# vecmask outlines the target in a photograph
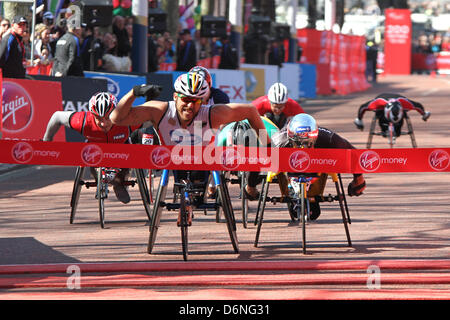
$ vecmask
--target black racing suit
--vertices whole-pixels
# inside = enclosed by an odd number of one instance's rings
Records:
[[[389,103],[390,100],[394,99],[400,103],[403,109],[403,115],[402,119],[398,122],[394,124],[394,128],[395,136],[398,137],[401,135],[401,131],[407,111],[411,110],[415,110],[423,116],[425,115],[425,111],[423,105],[420,103],[409,99],[399,94],[389,93],[384,93],[379,95],[375,98],[361,105],[358,111],[357,119],[362,120],[364,113],[369,110],[374,111],[379,122],[379,126],[384,134],[387,134],[389,126],[389,120],[385,118],[384,110],[385,106]]]

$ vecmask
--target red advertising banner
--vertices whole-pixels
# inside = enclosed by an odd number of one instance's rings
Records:
[[[0,139],[1,139],[3,135],[2,130],[2,123],[3,105],[2,100],[3,94],[2,77],[2,71],[0,68],[0,89],[2,90],[2,94],[0,96],[0,104],[2,107],[2,109],[0,111]]]
[[[412,29],[411,14],[409,9],[385,9],[385,47],[384,51],[385,55],[385,59],[384,74],[411,74],[411,47]]]
[[[450,172],[450,148],[368,149],[309,149],[275,148],[219,147],[210,146],[202,147],[158,146],[143,145],[65,142],[51,142],[16,140],[0,140],[0,163],[14,163],[34,165],[96,166],[131,168],[170,169],[183,170],[256,171],[289,172],[364,173],[405,172]]]
[[[3,139],[41,139],[45,132],[49,120],[54,112],[63,110],[61,82],[43,81],[4,78],[2,84],[2,127]],[[54,141],[65,141],[65,131],[61,130],[54,136]]]

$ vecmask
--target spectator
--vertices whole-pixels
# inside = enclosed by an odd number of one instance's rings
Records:
[[[245,60],[246,63],[259,64],[266,64],[266,55],[268,47],[268,41],[266,36],[251,33],[245,35],[243,45]]]
[[[271,65],[276,65],[280,67],[281,67],[283,62],[284,62],[285,56],[285,52],[284,47],[281,40],[275,39],[274,38],[271,42],[269,51],[268,56],[268,64]]]
[[[102,58],[104,49],[99,32],[99,27],[88,27],[83,29],[83,40],[81,48],[81,53],[83,64],[83,70],[88,70],[95,71],[99,70],[102,66]]]
[[[50,41],[50,30],[47,26],[42,24],[40,28],[36,28],[35,32],[37,35],[34,45],[34,59],[38,59],[37,63],[46,64],[53,60],[53,56],[51,52]],[[42,51],[46,51],[45,53]]]
[[[10,32],[2,38],[0,45],[0,67],[3,73],[3,77],[8,78],[25,78],[26,71],[24,66],[25,56],[25,49],[23,41],[23,34],[27,31],[28,23],[25,17],[21,16],[17,16],[13,18],[13,24]]]
[[[10,21],[7,19],[2,19],[0,23],[0,41],[2,38],[4,34],[5,36],[8,32],[10,28]]]
[[[43,14],[43,22],[46,26],[51,27],[53,26],[54,21],[54,17],[52,13],[53,12],[48,11]]]
[[[52,70],[52,75],[57,77],[66,76],[84,76],[82,60],[81,59],[81,35],[82,31],[80,26],[68,25],[68,32],[66,33],[57,41],[56,48],[54,64]]]
[[[177,56],[176,71],[188,71],[197,64],[197,58],[195,42],[193,41],[189,30],[185,29],[180,33],[180,37],[177,50]]]
[[[366,47],[366,78],[369,79],[369,77],[371,82],[375,83],[377,79],[377,65],[378,49],[376,44],[371,41],[368,41]]]
[[[121,57],[128,56],[130,55],[131,49],[131,45],[127,29],[125,28],[125,24],[126,20],[124,17],[120,16],[115,16],[113,19],[113,33],[116,35],[117,39],[117,56]]]
[[[237,69],[239,68],[239,64],[237,51],[234,47],[230,42],[227,36],[222,39],[223,48],[222,49],[220,62],[219,67],[219,69]]]
[[[111,71],[115,72],[120,71],[125,72],[129,72],[131,68],[131,61],[130,57],[126,56],[119,57],[117,54],[118,50],[117,39],[115,35],[107,32],[104,36],[103,41],[105,48],[104,54],[102,58],[103,64],[103,69],[106,71]]]
[[[158,51],[159,45],[152,34],[148,34],[148,72],[155,72],[158,70],[159,60]]]

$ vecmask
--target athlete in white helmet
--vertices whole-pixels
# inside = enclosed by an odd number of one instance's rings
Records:
[[[272,85],[269,89],[267,95],[255,99],[252,103],[257,109],[260,115],[268,118],[277,125],[277,127],[281,129],[288,122],[289,118],[296,115],[300,113],[304,113],[303,108],[294,100],[288,97],[288,90],[286,86],[281,83],[277,82]]]

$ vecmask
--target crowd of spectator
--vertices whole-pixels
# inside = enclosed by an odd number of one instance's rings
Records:
[[[437,32],[428,34],[424,33],[420,34],[417,38],[412,39],[412,47],[413,53],[436,54],[440,52],[450,52],[450,30],[447,32]]]

